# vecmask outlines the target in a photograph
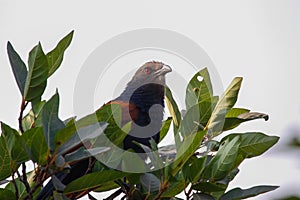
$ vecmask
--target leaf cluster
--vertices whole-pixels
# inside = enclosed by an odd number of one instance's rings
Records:
[[[239,172],[238,167],[244,160],[261,155],[274,145],[280,138],[259,132],[232,133],[224,137],[219,141],[213,139],[226,131],[230,131],[242,123],[257,119],[268,119],[268,115],[243,108],[234,107],[237,100],[242,81],[240,77],[234,78],[221,96],[214,95],[213,89],[208,69],[204,68],[193,76],[187,85],[185,97],[186,112],[181,112],[168,87],[165,92],[165,100],[171,115],[163,123],[160,136],[161,142],[167,134],[174,134],[175,145],[161,146],[152,141],[152,148],[141,145],[148,157],[147,161],[129,151],[119,152],[117,147],[122,148],[122,142],[131,126],[130,122],[121,128],[121,108],[117,105],[107,105],[87,116],[78,120],[74,117],[66,120],[59,119],[59,96],[58,91],[48,100],[41,100],[47,84],[47,80],[61,65],[66,50],[70,45],[73,35],[73,30],[62,39],[52,51],[44,53],[40,42],[30,51],[27,66],[22,60],[9,41],[7,45],[7,51],[12,70],[22,97],[18,131],[1,121],[0,152],[0,184],[6,185],[0,191],[0,199],[34,199],[41,189],[44,182],[50,177],[56,190],[53,194],[53,199],[67,199],[68,194],[77,193],[84,191],[102,192],[119,188],[108,199],[112,199],[122,194],[128,199],[180,199],[175,196],[182,192],[186,195],[186,199],[242,199],[254,196],[276,189],[277,186],[261,185],[246,189],[237,188],[227,191],[228,185]],[[67,174],[74,163],[86,159],[90,161],[89,167],[91,170],[65,186],[56,174]],[[29,162],[33,163],[36,168],[32,171],[28,171],[26,167]],[[22,116],[27,105],[31,106],[28,113]],[[115,170],[111,167],[107,167],[109,162],[109,166],[121,167],[122,170]],[[131,160],[120,159],[129,155]],[[133,169],[140,173],[127,172]],[[169,129],[173,125],[173,133]],[[89,194],[90,199],[94,198]]]

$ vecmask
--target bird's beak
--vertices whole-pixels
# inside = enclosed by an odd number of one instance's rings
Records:
[[[164,75],[172,71],[171,67],[167,65],[164,64],[162,68],[156,71],[156,74],[160,75]]]

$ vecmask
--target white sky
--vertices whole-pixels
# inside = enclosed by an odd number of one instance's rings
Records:
[[[261,120],[248,123],[239,127],[236,131],[254,131],[258,130],[271,135],[280,135],[286,142],[290,136],[288,130],[297,125],[299,131],[300,97],[298,90],[300,84],[299,73],[300,61],[299,57],[300,47],[300,2],[295,0],[263,1],[217,1],[211,2],[194,0],[187,3],[179,3],[173,0],[157,1],[159,0],[147,1],[73,1],[32,1],[0,0],[0,90],[2,94],[0,102],[0,120],[16,127],[20,101],[20,95],[11,70],[6,52],[6,44],[8,39],[26,63],[29,50],[41,40],[45,52],[51,50],[59,39],[74,29],[75,33],[72,43],[67,52],[62,66],[50,80],[44,98],[48,99],[58,87],[61,99],[60,115],[63,119],[74,115],[73,104],[73,95],[76,79],[84,62],[93,50],[112,37],[121,33],[141,28],[160,28],[175,31],[188,37],[198,43],[207,53],[213,61],[225,88],[234,76],[243,76],[244,80],[238,101],[237,106],[270,114],[270,119],[267,123]],[[252,199],[274,199],[274,196],[296,193],[300,194],[298,187],[300,183],[299,163],[295,157],[279,148],[266,155],[246,161],[241,167],[241,172],[236,178],[231,187],[239,186],[244,188],[260,184],[282,185],[276,192],[260,196]],[[125,67],[124,74],[128,73]],[[104,101],[98,104],[103,105]]]

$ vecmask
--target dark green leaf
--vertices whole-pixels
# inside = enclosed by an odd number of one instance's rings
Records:
[[[181,115],[177,105],[173,97],[171,90],[167,87],[165,87],[165,97],[166,103],[168,107],[170,113],[172,117],[175,128],[177,128],[178,130],[180,123],[181,119]]]
[[[56,94],[52,96],[50,100],[44,105],[42,113],[42,122],[44,131],[45,139],[46,137],[46,142],[51,151],[53,151],[55,147],[54,137],[55,137],[56,132],[64,128],[66,128],[65,127],[64,123],[60,120],[58,116],[59,102],[59,96],[57,92]]]
[[[235,160],[238,154],[239,147],[241,140],[239,136],[235,137],[231,140],[226,140],[220,147],[217,153],[209,163],[204,170],[202,176],[204,179],[216,181],[214,180],[220,180],[224,178],[229,174],[232,169]]]
[[[188,110],[193,106],[197,104],[205,99],[211,99],[212,95],[213,95],[213,91],[212,87],[209,73],[207,68],[204,68],[193,76],[193,77],[188,84],[187,88],[186,89],[186,96],[185,101],[187,110]],[[202,78],[202,80],[199,80],[199,78]]]
[[[198,181],[203,170],[206,162],[206,157],[207,156],[198,158],[195,156],[193,157],[191,157],[189,161],[184,165],[182,171],[184,175],[185,179],[192,183],[196,183]]]
[[[167,134],[169,130],[171,122],[172,122],[172,117],[169,117],[169,118],[164,121],[163,120],[162,127],[160,130],[160,140],[158,141],[162,141]]]
[[[100,172],[96,172],[88,174],[75,180],[66,186],[64,192],[67,194],[91,189],[96,188],[100,189],[101,187],[105,187],[106,184],[110,182],[124,177],[129,174],[123,172],[112,170],[105,170],[107,171]]]
[[[210,193],[214,192],[225,191],[227,187],[227,185],[222,184],[215,182],[217,183],[209,182],[200,182],[198,183],[193,185],[192,187],[193,189],[198,191],[201,192],[201,191],[203,192]]]
[[[104,122],[99,122],[101,123],[98,123],[81,128],[77,131],[77,133],[72,136],[68,141],[63,144],[58,148],[57,155],[61,155],[67,152],[75,147],[80,144],[92,139],[99,137],[103,132],[106,128],[108,124]]]
[[[66,162],[72,162],[84,159],[89,157],[98,155],[105,152],[109,150],[111,148],[105,147],[99,147],[91,149],[86,149],[82,147],[77,150],[69,154],[66,154],[65,159]]]
[[[23,133],[23,134],[21,137],[23,142],[23,146],[24,146],[26,151],[33,161],[38,163],[38,164],[42,165],[46,163],[48,148],[43,132],[43,128],[41,127],[35,127],[37,128],[33,128]]]
[[[62,194],[64,193],[54,191],[53,194],[53,199],[56,200],[68,200],[70,199],[66,197],[66,195]]]
[[[18,194],[20,197],[26,194],[27,194],[25,186],[18,178],[17,180],[16,178],[15,183],[18,189]],[[5,189],[11,190],[14,193],[16,193],[14,184],[11,182],[7,185],[6,185]]]
[[[239,147],[239,150],[241,154],[242,154],[244,158],[249,158],[261,155],[263,153],[273,146],[273,145],[277,143],[279,139],[279,137],[273,136],[269,136],[259,132],[250,132],[241,134],[238,133],[229,135],[224,138],[223,138],[221,142],[227,140],[227,139],[231,140],[236,137],[240,137],[241,139],[241,143]]]
[[[150,173],[145,173],[140,176],[140,181],[142,185],[148,193],[153,193],[159,191],[160,187],[160,180],[154,175]]]
[[[229,86],[225,91],[216,105],[207,124],[206,128],[208,129],[208,138],[212,138],[218,135],[222,132],[225,121],[225,117],[228,111],[233,107],[236,102],[241,85],[242,81],[242,77],[236,77],[238,78],[234,78],[234,79]]]
[[[7,45],[7,50],[9,58],[10,64],[12,68],[17,84],[22,95],[23,97],[24,93],[25,83],[27,75],[27,69],[25,64],[20,57],[16,51],[15,51],[10,42],[8,42]]]
[[[43,51],[40,43],[37,45],[30,51],[28,63],[29,69],[26,79],[24,93],[24,99],[28,101],[33,101],[40,98],[44,91],[46,87],[49,70],[48,62],[46,56]]]
[[[10,190],[6,189],[4,189],[0,188],[0,199],[7,200],[16,200],[15,194]]]
[[[175,175],[182,167],[200,146],[201,143],[205,134],[206,134],[206,131],[201,131],[194,134],[190,135],[184,138],[183,142],[179,146],[175,160],[172,164],[172,175]]]
[[[28,160],[28,155],[24,151],[21,145],[21,137],[17,131],[9,126],[2,122],[1,123],[2,134],[6,142],[7,147],[10,157],[10,158],[13,162],[18,163],[24,162]]]
[[[210,195],[202,193],[196,193],[198,194],[193,194],[193,200],[215,200],[215,198],[214,198]]]
[[[3,180],[10,176],[11,172],[11,165],[10,167],[11,161],[9,153],[9,150],[7,149],[7,145],[3,136],[1,134],[0,139],[0,180]]]
[[[256,196],[260,194],[268,192],[274,190],[278,188],[278,186],[257,186],[247,189],[236,188],[229,191],[222,196],[221,196],[220,200],[236,200],[243,199]]]
[[[47,58],[49,65],[49,77],[58,69],[61,64],[62,63],[65,50],[67,49],[70,44],[71,43],[74,31],[72,31],[62,39],[59,42],[55,48],[47,54]]]
[[[242,123],[244,122],[253,120],[262,118],[266,120],[268,120],[268,115],[264,114],[265,113],[251,112],[246,112],[241,114],[240,114],[236,116],[232,116],[232,114],[231,112],[229,116],[227,116],[228,114],[226,116],[224,125],[223,130],[224,131],[232,129],[238,126]]]
[[[137,153],[128,151],[125,151],[122,156],[122,164],[121,162],[122,171],[126,172],[130,172],[141,173],[146,171],[146,165],[144,161]]]

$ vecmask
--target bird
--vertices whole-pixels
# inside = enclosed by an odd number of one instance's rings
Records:
[[[166,83],[166,74],[173,70],[170,66],[158,61],[149,61],[139,67],[120,95],[116,98],[103,105],[108,105],[115,104],[120,105],[122,112],[122,117],[121,124],[122,126],[131,121],[132,123],[131,128],[123,141],[123,149],[126,150],[132,149],[134,152],[141,153],[145,152],[137,143],[142,144],[151,148],[150,140],[154,140],[158,145],[160,136],[160,130],[162,123],[164,112],[164,98]],[[72,164],[69,173],[59,173],[55,176],[65,185],[82,176],[90,172],[88,170],[90,161],[89,159],[85,159]],[[43,200],[52,195],[54,188],[52,181],[49,181],[36,198],[36,200]],[[74,194],[68,198],[75,199],[86,194],[86,192],[81,194]]]

